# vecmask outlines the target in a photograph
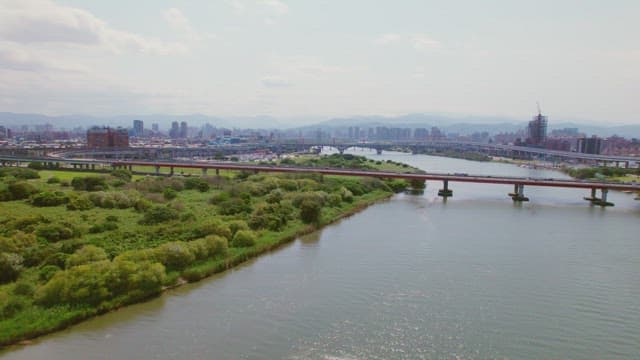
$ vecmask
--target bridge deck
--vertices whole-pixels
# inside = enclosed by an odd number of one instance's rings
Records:
[[[451,174],[427,173],[422,174],[408,173],[401,173],[382,171],[361,170],[326,168],[253,165],[222,163],[197,163],[128,161],[117,161],[110,163],[115,166],[156,166],[165,167],[234,170],[240,170],[262,172],[303,173],[315,173],[331,175],[389,178],[394,178],[410,180],[429,180],[476,183],[503,184],[511,185],[516,184],[532,186],[596,189],[604,188],[612,190],[631,191],[640,191],[640,184],[633,184],[572,180],[548,179],[515,177]]]

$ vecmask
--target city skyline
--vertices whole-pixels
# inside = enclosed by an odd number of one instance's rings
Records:
[[[4,80],[0,87],[0,111],[56,115],[73,114],[105,115],[165,113],[174,115],[199,113],[220,116],[244,116],[269,115],[291,124],[312,117],[316,119],[360,115],[392,115],[433,112],[528,119],[540,100],[543,112],[554,119],[595,120],[603,123],[640,124],[638,103],[633,100],[640,78],[639,54],[633,35],[640,30],[633,16],[640,8],[633,0],[604,5],[594,1],[517,3],[508,2],[447,4],[419,1],[370,5],[364,2],[331,2],[319,4],[274,0],[175,3],[163,1],[137,2],[123,10],[123,2],[50,1],[44,0],[15,1],[1,0],[0,5],[0,75]]]

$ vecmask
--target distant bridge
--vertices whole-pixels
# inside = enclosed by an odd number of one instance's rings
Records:
[[[203,175],[207,174],[207,170],[213,170],[217,173],[221,170],[227,170],[259,172],[296,173],[313,173],[330,175],[402,179],[412,181],[439,181],[443,182],[443,188],[439,190],[438,195],[446,198],[453,195],[453,191],[449,187],[449,182],[457,182],[514,185],[514,191],[508,195],[515,201],[526,201],[530,200],[524,195],[524,186],[532,186],[588,189],[592,192],[585,199],[596,205],[609,206],[614,205],[607,201],[607,195],[609,190],[640,192],[640,184],[634,183],[622,183],[579,180],[567,180],[547,178],[513,177],[462,174],[464,173],[447,174],[435,173],[405,173],[382,171],[309,167],[296,167],[243,164],[223,162],[189,162],[125,161],[115,161],[94,159],[88,160],[40,158],[23,158],[0,156],[0,165],[5,166],[14,164],[18,166],[22,163],[37,161],[41,162],[46,166],[55,167],[54,164],[63,164],[78,169],[96,170],[96,166],[112,168],[126,168],[132,171],[134,166],[150,167],[155,170],[155,174],[160,175],[160,168],[169,168],[169,176],[173,175],[176,168],[182,168],[201,169]],[[600,190],[600,197],[596,196],[596,190]]]
[[[432,151],[445,151],[449,150],[477,152],[495,156],[530,159],[535,158],[560,161],[569,160],[588,162],[606,165],[612,164],[625,167],[640,167],[640,157],[588,154],[544,149],[540,148],[465,141],[454,141],[442,140],[440,141],[380,141],[364,142],[318,141],[314,142],[300,141],[232,144],[195,147],[136,147],[109,149],[91,149],[87,148],[73,149],[53,149],[49,148],[23,149],[0,149],[0,153],[7,155],[22,156],[53,156],[65,158],[94,158],[129,160],[170,160],[180,158],[204,158],[209,159],[220,156],[227,156],[259,152],[263,151],[278,155],[328,147],[334,148],[341,153],[350,148],[368,148],[380,152],[399,149],[416,153]]]

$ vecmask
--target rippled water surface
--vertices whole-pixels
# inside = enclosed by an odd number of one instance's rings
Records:
[[[507,196],[512,186],[450,183],[455,195],[445,203],[435,195],[441,184],[430,182],[423,196],[399,195],[227,273],[168,292],[160,298],[84,322],[67,330],[37,340],[34,345],[12,348],[0,354],[8,359],[116,359],[137,358],[170,359],[340,359],[502,358],[521,359],[559,358],[590,359],[637,358],[640,351],[640,204],[631,194],[609,193],[615,208],[590,207],[582,198],[588,194],[583,190],[524,188],[531,202],[516,206]],[[373,158],[400,160],[430,171],[537,177],[562,177],[555,171],[523,169],[512,165],[476,162],[425,156],[388,153],[383,155],[367,154]]]

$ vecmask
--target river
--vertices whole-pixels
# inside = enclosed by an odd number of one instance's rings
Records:
[[[640,352],[640,205],[630,194],[611,192],[609,198],[617,206],[605,209],[590,206],[581,198],[589,194],[584,190],[524,187],[530,203],[514,204],[507,195],[513,186],[450,183],[454,196],[445,202],[435,195],[440,184],[430,181],[423,196],[401,194],[225,273],[166,292],[162,297],[83,322],[69,329],[37,339],[32,345],[11,347],[0,354],[5,359],[415,359],[473,359],[499,358],[522,359],[560,358],[589,359],[636,358]],[[394,153],[373,154],[356,151],[375,159],[401,161],[429,171],[536,177],[566,177],[557,171],[527,169],[507,164],[475,162],[422,155]]]

